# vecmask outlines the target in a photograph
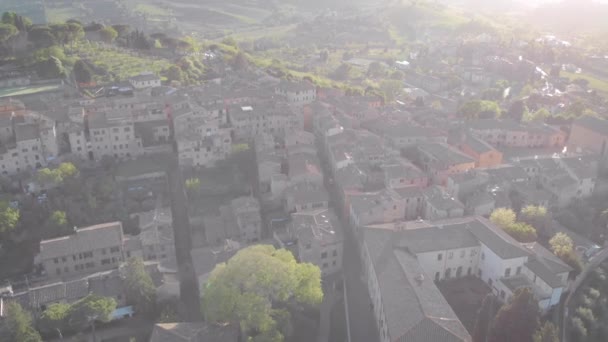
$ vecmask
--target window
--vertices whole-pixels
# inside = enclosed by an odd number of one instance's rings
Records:
[[[503,299],[504,301],[506,294],[504,290],[501,290],[500,295],[501,299]]]
[[[335,259],[332,263],[332,266],[336,266],[336,262]]]
[[[393,210],[396,210],[397,209],[397,205],[394,205],[393,208]]]
[[[521,272],[521,266],[518,266],[516,270],[516,275],[519,275]]]
[[[321,255],[322,260],[323,259],[327,258],[327,252],[323,252]]]
[[[453,259],[454,253],[452,252],[448,252],[448,259]]]
[[[85,252],[84,254],[83,252],[83,257],[86,258],[91,258],[93,257],[93,253],[91,252]]]
[[[463,258],[465,257],[466,253],[465,249],[464,251],[463,249],[460,254],[460,257]]]
[[[333,257],[337,257],[338,253],[337,254],[337,250],[333,250],[333,254],[332,252],[333,256]]]
[[[67,258],[65,257],[63,257],[61,258],[63,263],[67,262]]]
[[[111,259],[107,258],[108,259],[102,259],[101,261],[101,265],[106,265],[111,263]]]
[[[509,277],[511,273],[511,268],[506,268],[505,271],[504,275],[505,277]]]
[[[59,275],[61,274],[61,269],[57,268],[56,270],[56,274]]]
[[[306,245],[306,249],[311,249],[311,244],[309,243],[307,244]]]
[[[110,250],[111,253],[116,253],[120,251],[120,248],[117,246],[113,247],[111,247]]]
[[[442,254],[441,253],[437,255],[437,259],[438,261],[442,260]]]
[[[328,263],[323,263],[323,266],[321,266],[325,269],[328,267]]]
[[[69,269],[66,265],[66,267],[64,267],[64,273],[69,273]]]
[[[440,272],[436,272],[435,275],[435,280],[437,283],[440,279]]]
[[[125,127],[124,130],[124,132],[130,132],[130,127]]]
[[[54,263],[57,264],[59,263],[59,259],[58,258],[54,258]]]
[[[101,250],[102,255],[106,255],[106,250],[107,249],[103,248]]]
[[[485,254],[483,251],[481,255],[481,260],[485,260]]]

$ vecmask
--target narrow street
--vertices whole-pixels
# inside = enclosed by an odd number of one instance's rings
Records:
[[[317,146],[321,160],[321,163],[325,177],[325,186],[329,193],[330,197],[330,207],[333,208],[340,219],[344,232],[345,239],[343,249],[343,276],[346,293],[345,302],[345,308],[348,308],[347,317],[347,330],[349,327],[350,342],[379,342],[379,338],[371,306],[371,301],[367,289],[367,285],[362,279],[362,267],[357,244],[352,229],[348,223],[348,219],[342,216],[342,211],[340,207],[338,188],[337,184],[332,180],[328,165],[322,155],[321,148]]]
[[[361,280],[361,266],[356,244],[351,234],[347,233],[344,246],[343,265],[344,276],[347,294],[346,298],[348,302],[348,315],[350,330],[351,342],[379,342],[379,339],[373,313],[371,309],[371,301],[368,294],[367,285]]]

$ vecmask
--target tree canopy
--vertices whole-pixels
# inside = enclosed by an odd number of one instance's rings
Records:
[[[553,253],[559,256],[567,253],[572,252],[574,246],[571,238],[567,234],[559,232],[549,240],[549,244]]]
[[[477,119],[481,117],[498,117],[501,112],[499,105],[496,102],[484,100],[473,100],[475,101],[470,101],[462,105],[459,112],[464,118],[469,119]]]
[[[105,27],[99,31],[100,36],[103,41],[107,43],[110,43],[114,41],[118,35],[118,33],[114,28],[110,26]]]
[[[518,241],[523,243],[534,242],[537,238],[537,234],[536,229],[532,226],[524,222],[517,222],[510,225],[504,229],[508,234]]]
[[[559,342],[560,340],[557,330],[551,322],[547,321],[541,328],[536,331],[533,337],[533,342]]]
[[[6,201],[0,201],[0,234],[2,234],[13,230],[16,226],[19,220],[20,216],[20,212],[18,208],[14,208]]]
[[[8,334],[8,338],[1,336],[2,340],[24,342],[41,342],[42,340],[41,335],[33,328],[31,315],[21,307],[21,305],[13,301],[6,302],[5,313],[5,318],[0,322],[1,327],[0,330]]]
[[[508,227],[516,222],[516,213],[512,209],[504,208],[497,208],[491,213],[490,220],[495,224],[500,227],[504,229]]]
[[[90,83],[92,80],[93,76],[93,72],[89,66],[83,61],[81,60],[77,60],[79,61],[76,61],[73,68],[74,74],[75,77],[77,82],[82,83]]]
[[[113,298],[100,296],[95,294],[89,294],[89,295],[72,304],[70,308],[68,321],[70,326],[82,331],[89,324],[91,320],[95,320],[103,322],[109,322],[111,313],[116,309],[117,302]]]
[[[511,300],[500,309],[495,319],[490,332],[489,339],[490,342],[510,342],[514,341],[523,342],[533,342],[533,337],[539,325],[539,319],[540,315],[537,301],[530,289],[524,288],[516,290]]]
[[[489,293],[484,299],[478,312],[473,333],[472,336],[473,342],[486,342],[488,334],[490,330],[491,325],[501,305],[497,297],[493,293]]]
[[[206,320],[212,322],[230,322],[240,324],[242,331],[250,337],[252,341],[283,341],[288,325],[280,322],[288,322],[290,315],[287,309],[292,303],[319,305],[323,297],[321,286],[321,272],[316,265],[297,263],[291,252],[283,249],[278,250],[269,245],[256,245],[240,251],[226,263],[219,264],[213,271],[203,291],[202,305]]]
[[[128,302],[136,307],[139,312],[147,313],[149,314],[153,313],[156,300],[156,288],[150,275],[146,272],[143,260],[139,257],[129,258],[125,269],[126,273],[126,284],[127,298]]]
[[[38,321],[38,327],[43,334],[47,333],[45,334],[56,332],[61,335],[68,323],[68,318],[70,313],[71,305],[64,303],[55,303],[50,305],[46,309],[41,315]]]

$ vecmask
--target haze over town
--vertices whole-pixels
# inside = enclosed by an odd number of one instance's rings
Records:
[[[513,342],[601,342],[608,338],[608,1],[346,0],[1,0],[0,16],[0,341],[275,342]]]

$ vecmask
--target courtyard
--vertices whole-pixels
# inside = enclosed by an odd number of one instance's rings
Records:
[[[452,279],[439,282],[438,287],[445,298],[467,330],[472,334],[475,324],[478,310],[481,306],[483,300],[491,290],[486,283],[475,277],[463,277],[465,278]]]

